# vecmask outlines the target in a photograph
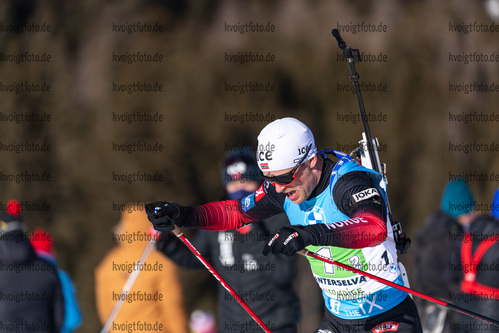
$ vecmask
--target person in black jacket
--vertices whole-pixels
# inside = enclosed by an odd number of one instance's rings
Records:
[[[458,246],[463,234],[463,228],[469,224],[476,214],[472,209],[474,205],[474,198],[467,184],[461,180],[447,182],[442,196],[439,209],[430,214],[416,234],[416,239],[413,252],[415,285],[417,290],[430,296],[453,302],[449,297],[459,289],[459,283],[450,279],[452,272],[449,267],[453,264],[458,264],[457,258],[453,258],[453,251]],[[418,306],[420,310],[422,323],[424,331],[428,333],[446,332],[452,316],[447,309],[433,303],[417,299]]]
[[[7,205],[6,211],[0,211],[0,332],[39,332],[56,333],[60,332],[64,317],[64,304],[62,291],[56,268],[49,262],[37,257],[24,231],[24,224],[21,217],[20,204],[11,200]]]
[[[269,328],[273,333],[296,333],[299,316],[299,302],[293,288],[293,283],[295,276],[295,257],[273,256],[265,257],[261,250],[265,242],[281,227],[290,223],[284,213],[269,219],[260,221],[235,230],[217,231],[199,230],[191,242],[228,284]],[[237,152],[229,152],[225,157],[222,172],[222,176],[228,198],[232,200],[241,198],[257,190],[262,181],[254,155],[248,150],[243,149]],[[231,294],[219,284],[218,300],[219,319],[218,332],[261,332],[261,328],[237,302]],[[170,233],[164,234],[157,244],[159,250],[183,268],[205,268],[183,243]]]

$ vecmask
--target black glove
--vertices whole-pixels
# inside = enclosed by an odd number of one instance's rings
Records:
[[[264,247],[262,254],[266,256],[271,252],[274,254],[279,254],[281,253],[287,256],[292,256],[296,252],[303,249],[307,246],[312,244],[313,238],[307,230],[306,231],[304,226],[287,226],[281,228]]]
[[[166,233],[174,229],[174,224],[180,227],[184,225],[184,216],[185,216],[183,207],[177,204],[171,202],[165,201],[161,202],[156,202],[150,203],[145,205],[145,210],[147,214],[148,220],[152,223],[155,230]]]

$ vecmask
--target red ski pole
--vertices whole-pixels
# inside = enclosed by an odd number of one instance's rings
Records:
[[[324,262],[335,265],[355,273],[368,277],[391,287],[401,290],[429,301],[448,308],[455,311],[471,317],[476,319],[484,321],[490,324],[493,324],[499,327],[499,321],[492,319],[482,315],[462,308],[439,299],[432,297],[398,284],[376,276],[344,264],[333,260],[329,258],[318,255],[307,250],[303,249],[303,250],[296,252],[302,255],[311,257]]]
[[[172,232],[191,250],[191,251],[197,258],[210,272],[221,284],[240,304],[248,313],[259,325],[265,332],[271,333],[270,329],[265,325],[251,309],[224,280],[213,268],[206,260],[197,250],[183,234],[181,230],[176,226]]]

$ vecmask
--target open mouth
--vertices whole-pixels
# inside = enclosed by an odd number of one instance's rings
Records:
[[[289,200],[293,201],[294,199],[295,201],[298,196],[298,193],[294,190],[291,191],[286,193],[287,196]]]

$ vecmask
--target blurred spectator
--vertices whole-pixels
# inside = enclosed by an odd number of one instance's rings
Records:
[[[447,182],[441,199],[440,208],[428,216],[416,234],[416,239],[413,250],[415,286],[418,291],[434,297],[449,301],[449,296],[455,293],[459,288],[458,282],[449,283],[450,265],[453,262],[458,265],[458,261],[452,261],[452,254],[462,238],[464,228],[467,228],[476,214],[472,209],[474,205],[474,198],[467,184],[462,180]],[[422,300],[417,299],[424,333],[433,333],[447,331],[450,315],[447,308]]]
[[[211,312],[207,311],[199,310],[194,310],[191,314],[189,323],[190,333],[216,333],[216,321],[214,316]]]
[[[53,239],[51,234],[37,227],[30,240],[31,244],[39,257],[48,261],[56,267],[61,284],[64,301],[64,319],[61,333],[68,333],[72,332],[82,324],[82,317],[76,297],[76,293],[74,285],[69,275],[65,271],[58,267],[53,246]]]
[[[269,328],[274,333],[297,333],[296,325],[299,320],[299,302],[293,288],[293,282],[295,278],[296,257],[274,256],[263,256],[262,249],[265,241],[278,231],[280,227],[290,224],[284,213],[271,218],[250,224],[236,230],[216,231],[198,230],[191,242],[207,261],[211,263],[215,270]],[[229,152],[225,157],[222,169],[222,179],[229,201],[242,198],[256,191],[262,182],[261,173],[256,163],[255,156],[249,148],[236,152]],[[263,331],[244,309],[225,288],[219,285],[218,307],[219,315],[219,332],[261,332]],[[170,233],[163,235],[157,246],[161,251],[183,268],[205,268],[183,243]]]
[[[25,226],[22,219],[20,205],[15,201],[9,201],[6,211],[0,211],[0,332],[61,332],[64,315],[64,300],[56,268],[51,263],[36,256],[35,252],[24,232]]]
[[[477,216],[471,223],[463,238],[460,249],[455,252],[462,264],[454,271],[456,279],[460,281],[461,293],[455,295],[457,305],[495,320],[499,320],[499,221],[497,217],[497,208],[499,208],[499,188],[495,193],[490,214]],[[451,328],[456,332],[499,332],[499,327],[487,323],[483,321],[475,320],[467,316],[457,315],[457,319]]]
[[[121,220],[115,230],[114,237],[119,243],[108,253],[95,270],[96,298],[97,308],[100,319],[103,325],[107,321],[117,301],[121,299],[125,300],[120,310],[110,326],[109,332],[140,331],[147,331],[171,333],[188,333],[188,324],[184,309],[179,278],[177,274],[177,267],[154,248],[144,262],[138,262],[152,236],[148,231],[150,224],[143,210],[138,208],[130,212],[123,212]],[[123,288],[134,268],[140,270],[136,280],[127,294],[122,295]]]

